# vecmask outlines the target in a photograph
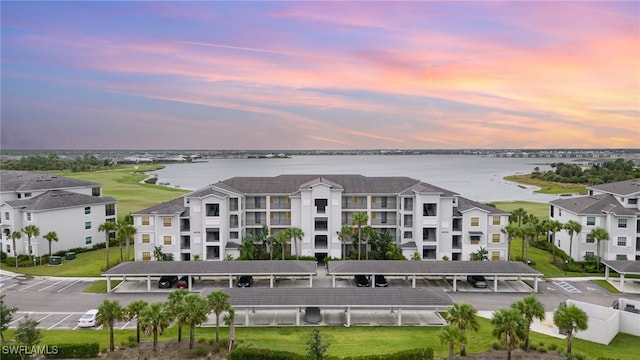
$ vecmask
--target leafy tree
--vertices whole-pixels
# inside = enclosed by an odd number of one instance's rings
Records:
[[[130,261],[130,240],[135,234],[137,230],[134,226],[125,219],[124,221],[120,221],[116,223],[117,228],[116,233],[116,238],[118,239],[120,250],[120,258],[123,262],[123,255],[122,242],[126,243],[126,249],[127,261]]]
[[[13,242],[13,248],[15,260],[16,269],[19,265],[18,258],[16,244],[16,240],[21,238],[22,237],[22,233],[18,231],[13,231],[10,236]]]
[[[37,226],[33,225],[26,225],[22,230],[23,233],[27,236],[28,240],[28,252],[30,260],[31,261],[33,261],[33,253],[31,243],[31,239],[32,237],[36,237],[40,235],[40,230]]]
[[[510,223],[500,230],[502,233],[507,235],[507,261],[510,261],[510,257],[511,243],[512,239],[520,235],[520,228],[517,224],[513,223]]]
[[[58,242],[59,240],[57,233],[54,231],[50,231],[42,237],[48,241],[48,247],[49,253],[48,251],[49,257],[51,257],[52,251],[52,242]]]
[[[609,240],[610,237],[608,232],[603,228],[599,227],[592,229],[589,235],[596,243],[597,259],[596,268],[597,266],[597,270],[599,273],[600,267],[601,257],[600,255],[601,241],[604,241]]]
[[[218,290],[211,293],[207,296],[207,300],[209,304],[209,308],[213,311],[216,317],[216,342],[220,341],[219,340],[219,322],[220,314],[225,311],[229,309],[231,306],[229,299],[229,294],[221,290]]]
[[[369,261],[369,244],[373,242],[375,243],[376,242],[378,238],[378,233],[372,226],[368,225],[362,228],[362,233],[365,245],[365,259]]]
[[[157,350],[158,336],[162,334],[164,330],[168,327],[172,320],[174,319],[170,311],[163,302],[157,302],[149,305],[140,313],[139,320],[141,322],[141,326],[144,332],[148,336],[153,333],[153,351],[156,352]]]
[[[564,228],[564,224],[556,220],[548,220],[542,224],[545,231],[551,233],[551,241],[552,257],[552,261],[554,265],[558,263],[557,262],[555,252],[556,245],[555,243],[556,233],[560,231]]]
[[[342,247],[342,259],[345,259],[346,255],[346,241],[353,237],[353,229],[351,226],[347,225],[343,225],[340,231],[336,233],[338,237],[341,241]]]
[[[140,330],[141,330],[139,317],[142,311],[149,305],[146,301],[142,300],[135,300],[130,303],[125,309],[126,317],[128,321],[136,319],[136,337],[137,343],[140,343]]]
[[[477,320],[477,310],[471,305],[467,303],[455,303],[447,312],[444,317],[449,324],[457,328],[465,335],[466,331],[468,330],[476,332],[479,328],[479,324]],[[466,356],[466,342],[462,341],[460,344],[460,351],[462,356]]]
[[[532,324],[534,319],[544,320],[545,316],[544,306],[536,297],[532,295],[528,295],[521,300],[516,302],[511,305],[511,307],[518,310],[521,314],[525,321],[526,326],[525,331],[524,343],[525,351],[529,351],[529,336],[531,324]]]
[[[180,315],[184,310],[183,305],[183,300],[189,293],[189,291],[185,289],[178,289],[169,293],[166,305],[174,317],[178,319],[178,342],[181,342],[182,336],[182,321]]]
[[[368,222],[368,217],[367,213],[363,212],[358,212],[353,215],[352,225],[356,226],[357,230],[358,238],[358,260],[361,260],[361,253],[362,233],[362,227],[366,225]]]
[[[96,325],[102,325],[100,324],[106,325],[109,331],[110,337],[110,350],[112,353],[115,349],[114,340],[114,325],[115,321],[122,321],[125,317],[125,309],[121,306],[117,300],[104,300],[102,304],[98,308],[98,312],[96,316]]]
[[[470,254],[470,261],[487,261],[488,259],[488,251],[485,247],[480,247],[477,251]]]
[[[117,226],[115,222],[113,221],[107,221],[104,223],[99,225],[98,230],[100,232],[105,232],[105,238],[106,260],[106,268],[110,268],[109,254],[110,238],[111,234],[117,230]]]
[[[0,338],[4,344],[5,339],[4,338],[3,332],[8,329],[9,323],[11,323],[13,318],[13,314],[17,311],[17,308],[9,306],[4,302],[5,294],[0,292]]]
[[[312,329],[310,339],[307,341],[308,357],[309,360],[321,360],[326,359],[326,352],[329,347],[329,345],[323,338],[318,329]]]
[[[285,249],[289,238],[286,230],[281,230],[276,233],[275,238],[281,248],[282,254],[282,260],[285,260]]]
[[[460,346],[461,352],[463,351],[464,344],[468,341],[464,333],[456,326],[451,325],[449,326],[443,327],[438,335],[439,340],[441,344],[447,344],[449,349],[448,359],[451,360],[454,358],[454,350],[455,346]]]
[[[523,225],[521,229],[522,233],[523,243],[523,247],[525,256],[522,260],[526,263],[529,258],[529,247],[530,241],[536,237],[537,231],[535,223],[530,222]]]
[[[573,236],[579,234],[582,230],[582,225],[578,222],[574,220],[569,220],[564,226],[564,228],[570,236],[569,257],[573,259],[572,252],[572,244]]]
[[[18,342],[24,344],[30,348],[35,345],[39,343],[42,337],[42,333],[37,327],[39,322],[31,318],[27,315],[24,319],[20,321],[15,332],[15,337]]]
[[[286,230],[288,235],[291,239],[294,245],[294,250],[296,254],[296,260],[299,260],[299,253],[297,244],[299,240],[302,240],[304,236],[303,230],[297,227],[291,227]]]
[[[228,351],[231,352],[235,347],[235,309],[234,309],[230,307],[228,310],[227,314],[224,316],[223,320],[225,324],[229,327],[229,346]]]
[[[497,339],[505,344],[507,352],[507,360],[511,360],[511,353],[514,348],[524,337],[524,333],[526,325],[523,317],[517,309],[510,308],[508,309],[500,309],[495,312],[491,321],[494,326],[493,335],[497,337]]]
[[[588,317],[586,313],[575,305],[574,304],[568,306],[562,305],[555,310],[553,316],[554,323],[559,329],[567,330],[566,340],[567,338],[567,353],[571,354],[572,337],[578,330],[586,330],[588,327]]]
[[[515,223],[517,227],[517,228],[521,229],[522,225],[524,224],[525,220],[528,215],[527,211],[523,208],[518,208],[513,211],[512,211],[510,216],[509,217],[509,223]],[[524,238],[522,232],[519,232],[518,235],[523,236],[523,242],[521,250],[521,258],[526,262],[525,258],[524,249],[525,251]]]
[[[178,317],[179,321],[189,326],[189,348],[192,349],[195,342],[195,327],[207,321],[209,310],[209,306],[207,300],[199,295],[192,293],[188,293],[182,300],[180,310]]]

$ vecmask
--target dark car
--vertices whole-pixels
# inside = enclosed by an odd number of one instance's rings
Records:
[[[237,286],[242,288],[251,287],[253,284],[253,277],[251,276],[240,276],[237,283]]]
[[[365,275],[355,275],[355,277],[354,277],[357,287],[369,287],[370,285],[369,281]]]
[[[321,312],[319,307],[305,307],[304,321],[308,323],[317,324],[321,322],[322,321],[322,317]]]
[[[467,276],[467,280],[473,287],[480,288],[487,288],[487,283],[485,277],[480,275],[469,275],[471,276]]]
[[[177,282],[176,288],[187,288],[189,287],[188,276],[182,276]],[[191,280],[191,284],[193,285],[195,281],[195,280],[192,276]]]
[[[383,275],[375,275],[374,279],[375,285],[375,287],[387,287],[388,285],[388,283],[386,279]]]
[[[178,277],[176,276],[163,276],[159,279],[158,284],[158,288],[172,288],[174,284],[178,281]]]

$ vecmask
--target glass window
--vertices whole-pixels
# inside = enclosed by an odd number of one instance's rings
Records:
[[[86,221],[85,224],[85,229],[91,229],[91,223],[90,221]]]
[[[207,216],[211,217],[215,217],[219,216],[220,210],[219,204],[207,204],[206,207],[206,212]]]
[[[479,226],[479,217],[472,217],[471,220],[471,226]]]
[[[500,252],[498,251],[492,251],[491,256],[491,260],[494,261],[499,261],[500,259]]]
[[[149,216],[142,216],[141,223],[142,225],[147,226],[150,224],[150,220]]]
[[[142,234],[142,243],[150,243],[150,234]]]
[[[9,255],[11,252],[11,246],[12,245],[8,244],[6,246],[6,251]]]
[[[91,236],[87,236],[86,238],[85,236],[85,243],[86,245],[90,245],[92,242],[92,238]]]
[[[143,251],[145,252],[142,252],[142,260],[145,261],[150,261],[151,259],[151,253],[147,251]]]
[[[594,226],[596,222],[595,220],[595,216],[588,216],[587,218],[586,225],[589,226]]]
[[[163,217],[163,226],[166,227],[171,227],[172,225],[172,219],[169,217]]]
[[[91,207],[85,207],[84,210],[84,214],[91,214]]]
[[[587,234],[586,239],[586,243],[590,243],[593,244],[594,242],[594,240],[592,236],[590,235],[592,234]]]
[[[169,236],[165,235],[163,238],[164,241],[163,242],[164,245],[172,245],[172,238],[169,234]]]
[[[5,218],[5,220],[10,220],[10,214],[9,212],[5,212],[4,214]]]
[[[495,233],[493,234],[492,235],[492,242],[495,243],[500,243],[500,234],[496,233]]]
[[[617,245],[620,246],[626,246],[627,244],[626,237],[622,237],[622,236],[617,238]]]
[[[105,216],[114,216],[116,213],[116,205],[114,204],[108,204],[106,205],[105,206]]]
[[[26,213],[27,221],[31,221],[32,219],[32,214],[29,212]]]
[[[636,198],[632,198],[628,199],[628,204],[632,205],[636,205],[638,203],[638,199]]]
[[[501,223],[501,217],[499,216],[493,216],[492,219],[492,224],[495,225],[500,225]]]
[[[627,226],[627,219],[625,218],[620,218],[622,219],[618,219],[618,228],[626,228]]]

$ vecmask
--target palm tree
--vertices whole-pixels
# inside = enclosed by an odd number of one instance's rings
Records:
[[[447,312],[444,317],[449,324],[459,329],[463,334],[468,330],[476,332],[479,328],[479,324],[477,320],[477,310],[471,305],[467,303],[455,303]],[[466,356],[466,343],[463,341],[460,345],[460,350],[461,356]]]
[[[555,250],[556,246],[555,241],[556,233],[562,230],[564,226],[562,223],[556,220],[547,220],[547,221],[543,223],[543,224],[545,231],[550,232],[551,234],[552,261],[554,265],[557,263],[555,254]]]
[[[378,234],[376,230],[371,226],[367,225],[362,228],[362,232],[365,244],[365,260],[368,260],[369,250],[369,243],[374,242],[378,239]]]
[[[568,306],[562,305],[554,311],[553,318],[554,323],[559,329],[566,330],[567,334],[566,336],[567,340],[567,354],[571,354],[572,337],[578,330],[586,330],[588,327],[588,317],[586,313],[575,305],[572,304]]]
[[[107,269],[110,268],[109,253],[110,237],[111,233],[112,233],[117,230],[117,226],[115,222],[113,221],[107,221],[104,223],[99,225],[98,230],[99,232],[104,231],[105,233],[105,238],[106,260],[106,265]]]
[[[219,340],[219,320],[220,314],[224,311],[228,310],[231,306],[229,299],[229,294],[221,290],[217,290],[209,294],[207,298],[209,304],[209,308],[213,311],[216,317],[216,342],[220,341]]]
[[[13,242],[13,246],[16,269],[19,265],[17,252],[16,245],[16,240],[21,238],[22,237],[22,233],[18,231],[13,231],[10,236]]]
[[[224,317],[224,322],[229,328],[229,347],[228,351],[230,352],[234,349],[235,345],[235,311],[234,309],[230,307],[227,313]]]
[[[287,229],[288,234],[292,241],[294,245],[294,249],[296,254],[296,260],[299,260],[299,256],[297,244],[298,240],[302,240],[304,236],[303,230],[297,227],[291,227]]]
[[[126,221],[121,221],[117,223],[117,237],[119,240],[121,260],[123,262],[122,245],[123,240],[126,244],[126,250],[127,260],[125,261],[130,261],[130,240],[135,234],[137,230],[133,225]]]
[[[289,238],[286,230],[281,230],[281,231],[276,232],[275,239],[280,245],[282,253],[282,260],[285,260],[285,249]]]
[[[367,213],[363,212],[358,212],[353,215],[352,225],[356,226],[357,227],[358,237],[358,260],[361,260],[361,253],[362,231],[362,227],[368,223],[368,217]]]
[[[199,295],[193,293],[189,293],[182,299],[180,311],[178,317],[179,321],[189,326],[190,335],[189,348],[192,349],[195,341],[195,327],[207,321],[209,310],[209,306],[207,300]]]
[[[441,344],[448,344],[449,352],[448,359],[451,360],[454,358],[454,348],[456,345],[460,346],[461,351],[462,351],[464,344],[467,340],[465,334],[456,326],[447,326],[443,327],[438,335],[439,340]]]
[[[137,343],[140,343],[140,324],[139,317],[141,313],[148,305],[147,301],[141,300],[135,300],[130,303],[125,309],[126,317],[128,321],[136,319],[136,337]]]
[[[183,300],[189,293],[189,291],[185,289],[178,289],[171,292],[168,296],[166,304],[172,315],[178,319],[178,342],[181,342],[182,334],[182,323],[180,315],[183,310]]]
[[[257,252],[257,248],[255,242],[254,244],[254,239],[252,236],[248,236],[246,237],[245,237],[242,243],[239,247],[240,256],[244,259],[247,260],[254,260],[256,256]]]
[[[610,239],[609,235],[607,231],[603,228],[599,227],[592,229],[589,235],[596,242],[597,258],[597,271],[599,272],[601,258],[600,253],[600,241],[605,241]]]
[[[30,261],[34,261],[33,259],[31,243],[31,239],[32,237],[36,237],[40,235],[40,230],[37,226],[33,225],[28,225],[23,228],[22,231],[27,237],[28,239],[28,249],[29,259]]]
[[[353,235],[353,229],[351,226],[347,225],[343,225],[341,229],[337,234],[338,238],[341,240],[342,248],[342,259],[345,259],[346,255],[346,241],[352,237]]]
[[[491,321],[494,326],[493,335],[495,336],[506,345],[507,355],[507,360],[511,360],[511,353],[514,347],[524,338],[525,320],[517,309],[510,308],[508,309],[500,309],[495,312]]]
[[[509,223],[508,225],[501,229],[502,233],[507,235],[507,261],[510,261],[510,255],[511,243],[512,239],[520,234],[520,227],[519,227],[514,223]]]
[[[523,208],[518,208],[511,212],[511,214],[509,218],[509,223],[515,223],[519,229],[520,228],[521,228],[528,214],[526,210]],[[521,257],[525,262],[525,256],[524,251],[525,247],[524,242],[524,237],[522,238],[523,242],[521,250]]]
[[[51,257],[52,251],[51,246],[53,241],[57,242],[59,239],[57,233],[54,231],[50,231],[42,237],[48,241],[49,249],[49,253],[48,251],[49,257]]]
[[[564,229],[566,230],[570,237],[569,255],[573,260],[572,253],[572,242],[574,234],[579,234],[582,230],[582,225],[578,222],[574,220],[570,220],[564,225]]]
[[[528,295],[521,300],[516,302],[511,305],[511,307],[518,310],[521,314],[524,319],[526,324],[524,341],[525,351],[529,351],[529,337],[530,327],[534,319],[544,320],[545,316],[544,306],[536,297],[532,295]]]
[[[102,304],[98,308],[98,312],[96,316],[96,324],[98,325],[103,324],[107,326],[109,330],[110,334],[110,350],[112,353],[115,349],[114,340],[114,325],[115,321],[122,321],[125,317],[125,309],[121,306],[117,300],[104,300]]]
[[[173,319],[173,317],[170,311],[163,302],[158,302],[149,305],[140,313],[139,318],[140,323],[143,330],[146,335],[153,334],[153,352],[157,351],[158,335],[161,335],[163,331],[167,328]]]
[[[537,233],[536,227],[534,223],[526,223],[521,227],[523,241],[523,245],[522,245],[525,250],[525,256],[522,260],[524,261],[522,262],[528,263],[529,255],[529,251],[528,253],[529,247],[530,239],[535,239],[535,237]]]

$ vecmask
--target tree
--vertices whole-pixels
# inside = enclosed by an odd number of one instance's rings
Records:
[[[141,327],[139,318],[141,313],[148,305],[147,301],[141,300],[135,300],[130,303],[125,309],[126,317],[128,321],[136,319],[136,337],[137,343],[140,343],[140,333]]]
[[[447,312],[444,317],[449,324],[459,329],[464,334],[468,330],[476,332],[479,328],[479,324],[477,320],[477,310],[472,305],[465,303],[455,303]],[[466,356],[465,342],[463,341],[460,345],[460,352],[462,356]]]
[[[601,241],[605,241],[610,239],[608,232],[603,228],[599,227],[592,229],[589,235],[596,243],[597,259],[597,264],[596,262],[597,270],[599,273],[601,258],[600,253]]]
[[[512,211],[510,216],[509,217],[509,223],[515,223],[517,227],[517,228],[521,228],[528,214],[526,210],[523,208],[518,208],[513,211]],[[525,262],[525,256],[524,251],[525,247],[524,242],[524,236],[523,238],[523,242],[521,250],[521,257]]]
[[[17,342],[24,344],[29,348],[39,343],[39,342],[42,337],[41,331],[37,327],[40,323],[26,315],[23,320],[20,321],[15,332],[15,337]]]
[[[207,300],[209,304],[209,308],[213,311],[216,317],[216,342],[220,341],[219,340],[219,320],[220,314],[224,311],[228,310],[231,306],[229,300],[229,294],[221,290],[218,290],[211,293],[207,296]]]
[[[532,295],[528,295],[521,300],[516,302],[511,305],[512,308],[516,309],[520,312],[522,316],[525,321],[526,328],[525,329],[525,336],[524,341],[525,351],[529,351],[529,336],[531,324],[532,324],[534,319],[544,320],[545,316],[544,306],[536,297]]]
[[[116,236],[119,241],[120,251],[120,255],[121,261],[123,261],[122,246],[122,242],[126,242],[126,250],[127,260],[125,261],[130,261],[130,240],[135,234],[137,230],[130,222],[129,223],[125,217],[125,220],[117,222]]]
[[[240,257],[246,260],[253,260],[256,258],[258,250],[256,245],[254,241],[254,236],[249,236],[245,237],[242,243],[239,247]]]
[[[534,239],[537,233],[536,227],[534,223],[527,223],[521,227],[523,241],[522,245],[526,256],[522,259],[524,263],[528,263],[529,256],[528,255],[530,239]]]
[[[342,246],[342,259],[345,259],[346,255],[346,241],[353,237],[353,229],[351,226],[347,225],[343,225],[337,235],[341,242]]]
[[[275,238],[276,240],[280,245],[282,253],[282,260],[285,260],[285,249],[289,238],[286,230],[281,230],[276,233]]]
[[[209,310],[209,306],[207,300],[199,295],[192,293],[188,293],[182,300],[180,310],[178,317],[179,321],[189,326],[189,348],[192,349],[195,342],[195,327],[207,321]]]
[[[507,360],[511,360],[511,353],[515,346],[524,338],[525,320],[517,309],[510,308],[508,309],[500,309],[495,312],[491,321],[494,326],[493,335],[497,337],[497,339],[505,344],[507,352]]]
[[[169,293],[167,300],[167,306],[170,311],[174,317],[178,319],[178,342],[181,342],[182,334],[182,321],[180,315],[183,310],[183,300],[189,293],[189,291],[185,289],[178,289]]]
[[[441,344],[447,344],[449,348],[449,352],[448,359],[452,360],[454,356],[454,350],[455,346],[460,346],[461,352],[463,351],[463,347],[467,340],[465,334],[456,326],[451,325],[449,326],[443,327],[438,335],[439,340]]]
[[[358,238],[358,260],[361,260],[361,254],[362,232],[362,227],[368,223],[368,217],[367,213],[363,212],[358,212],[353,215],[352,225],[356,226],[357,230]]]
[[[477,251],[470,254],[470,261],[487,261],[488,259],[488,251],[486,248],[480,247]]]
[[[551,241],[552,257],[552,261],[554,265],[557,264],[555,252],[556,245],[555,242],[556,233],[562,230],[564,226],[562,223],[556,220],[548,220],[543,224],[545,231],[552,233],[551,234]]]
[[[369,225],[362,228],[362,234],[364,239],[365,245],[365,259],[369,261],[369,243],[377,241],[378,235],[377,231],[371,226],[370,227]]]
[[[572,337],[578,330],[586,330],[588,327],[588,317],[586,313],[575,305],[572,304],[568,306],[562,305],[554,311],[553,318],[554,323],[559,329],[566,330],[567,334],[566,336],[567,342],[567,353],[571,355]]]
[[[98,308],[98,312],[96,316],[96,324],[98,325],[102,324],[107,326],[110,334],[110,350],[112,353],[115,349],[114,340],[114,325],[115,321],[122,321],[125,317],[125,309],[121,306],[117,300],[104,300],[102,304]]]
[[[507,235],[507,261],[510,261],[510,257],[511,243],[512,239],[520,234],[520,229],[517,225],[513,223],[509,223],[508,225],[501,229],[502,233]]]
[[[17,308],[8,306],[4,301],[5,295],[4,293],[0,293],[0,339],[4,344],[4,337],[3,332],[8,329],[9,323],[11,323],[13,319],[13,315],[17,310]]]
[[[10,236],[13,242],[13,249],[14,253],[15,263],[16,268],[18,268],[19,264],[18,259],[16,244],[16,240],[21,238],[22,237],[22,233],[18,231],[13,231]]]
[[[48,250],[49,257],[51,257],[52,251],[52,242],[58,242],[59,240],[57,233],[54,231],[50,231],[42,237],[48,241]]]
[[[109,252],[110,238],[111,234],[117,230],[117,226],[115,222],[113,221],[107,221],[104,223],[99,225],[98,230],[98,231],[102,232],[103,230],[105,233],[105,239],[106,259],[106,267],[110,269]]]
[[[330,345],[326,342],[324,340],[318,329],[312,329],[310,339],[307,341],[308,357],[309,360],[322,360],[326,358],[326,352]]]
[[[572,253],[572,242],[574,234],[579,234],[582,230],[582,225],[578,222],[574,220],[570,220],[564,225],[564,229],[566,230],[570,237],[569,255],[572,259],[573,258]]]
[[[40,230],[37,226],[33,225],[28,225],[23,228],[22,231],[27,237],[28,239],[28,248],[29,260],[34,262],[33,258],[33,254],[31,243],[31,239],[32,237],[36,237],[40,235]]]
[[[156,352],[157,348],[158,338],[169,325],[173,319],[173,317],[170,311],[163,302],[157,302],[147,306],[140,314],[139,319],[143,330],[146,335],[153,334],[153,351]]]
[[[235,347],[235,311],[234,309],[230,307],[227,313],[224,317],[224,322],[229,328],[229,346],[228,351],[231,352]]]
[[[297,244],[298,240],[302,240],[304,236],[303,230],[297,227],[291,227],[286,230],[294,245],[294,249],[296,254],[296,260],[299,260],[299,255],[298,248]]]

